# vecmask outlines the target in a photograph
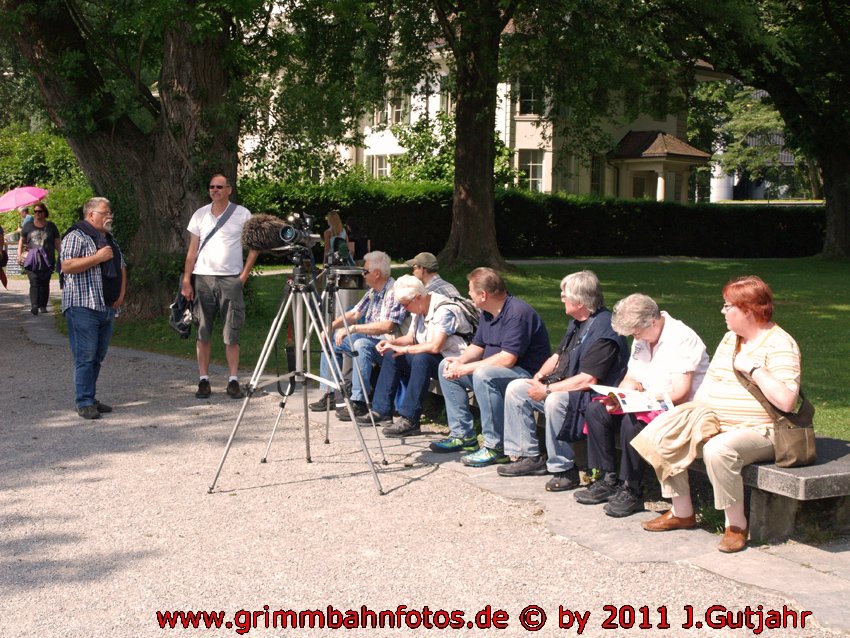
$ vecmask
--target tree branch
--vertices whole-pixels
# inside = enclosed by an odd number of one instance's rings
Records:
[[[458,15],[458,8],[451,3],[444,0],[434,0],[434,9],[439,23],[449,45],[455,55],[459,55],[458,43],[451,19],[449,15]]]
[[[839,19],[837,19],[832,9],[830,0],[821,0],[821,6],[823,11],[825,23],[836,36],[841,44],[842,49],[846,52],[850,46],[850,37],[844,23]]]
[[[512,0],[506,8],[502,14],[502,29],[504,29],[510,22],[513,18],[520,0]]]
[[[141,81],[140,73],[135,72],[129,67],[114,53],[100,44],[100,40],[74,0],[66,0],[66,5],[74,23],[84,37],[88,45],[99,51],[124,75],[128,78],[135,88],[142,105],[156,120],[160,114],[160,104],[147,87]],[[144,45],[144,37],[140,38],[137,70],[140,71],[142,53]]]

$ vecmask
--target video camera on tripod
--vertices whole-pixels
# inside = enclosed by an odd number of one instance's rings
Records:
[[[271,215],[263,214],[254,215],[244,224],[242,232],[242,243],[245,248],[262,252],[272,251],[289,257],[294,265],[301,265],[305,260],[312,261],[312,248],[322,239],[319,235],[312,232],[314,218],[308,214],[292,213],[285,219]]]
[[[340,292],[366,288],[364,270],[339,260],[340,252],[329,249],[324,271],[325,287],[320,298],[316,283],[312,249],[320,240],[319,235],[312,233],[313,218],[305,214],[291,214],[286,220],[270,215],[255,215],[243,225],[242,242],[248,250],[273,251],[286,255],[294,265],[292,276],[287,278],[283,299],[273,321],[246,391],[246,395],[209,490],[213,491],[249,402],[259,388],[287,379],[289,383],[279,407],[279,411],[261,462],[265,463],[273,439],[284,412],[287,397],[295,392],[296,384],[301,387],[306,461],[311,462],[307,389],[307,379],[317,381],[341,393],[341,400],[346,407],[355,433],[379,494],[383,492],[372,457],[357,423],[340,366],[334,354],[329,329],[335,315],[334,307],[345,307]],[[292,350],[287,349],[287,373],[268,379],[263,378],[266,365],[287,319],[295,342]],[[308,368],[311,333],[317,338],[323,357],[328,363],[328,376],[324,377],[310,372]],[[329,443],[329,410],[325,422],[325,443]],[[387,464],[380,438],[376,438],[383,464]],[[343,326],[348,330],[345,317],[342,313]]]
[[[253,215],[245,224],[242,233],[242,243],[245,248],[262,252],[269,251],[284,255],[296,266],[305,266],[309,264],[311,268],[304,268],[308,273],[312,268],[312,250],[321,240],[320,235],[312,232],[315,221],[314,216],[304,213],[293,213],[284,218],[266,214]],[[349,260],[348,252],[337,246],[330,246],[324,265],[326,281],[334,288],[342,290],[362,290],[366,288],[363,269],[352,265]]]

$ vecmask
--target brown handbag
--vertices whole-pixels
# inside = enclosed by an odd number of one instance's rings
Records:
[[[815,408],[803,393],[801,388],[799,394],[800,404],[796,412],[785,412],[780,410],[767,399],[756,383],[749,379],[733,366],[733,370],[738,380],[759,402],[774,421],[775,464],[779,467],[796,467],[810,465],[817,461],[816,442],[813,424]]]

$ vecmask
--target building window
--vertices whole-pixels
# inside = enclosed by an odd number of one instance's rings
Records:
[[[377,126],[385,126],[387,123],[387,110],[386,103],[383,107],[375,109],[370,118],[370,125],[374,127]]]
[[[370,126],[380,126],[402,124],[409,124],[411,107],[411,100],[409,95],[399,95],[391,94],[387,99],[382,107],[375,110],[370,119]]]
[[[387,177],[389,176],[389,168],[388,157],[385,155],[373,155],[369,157],[369,170],[371,175],[376,178]]]
[[[403,125],[409,124],[410,114],[410,96],[406,95],[402,96],[394,95],[388,99],[387,106],[387,116],[390,125],[404,124]]]
[[[519,186],[537,192],[542,192],[543,188],[543,163],[544,151],[537,149],[522,149],[518,151],[518,169],[520,173]]]
[[[591,161],[590,182],[590,190],[591,194],[599,196],[604,195],[605,179],[605,157],[600,155],[594,155]]]
[[[440,111],[453,115],[455,110],[455,96],[452,90],[452,86],[447,76],[441,76],[440,81]]]
[[[542,88],[528,81],[520,81],[516,91],[517,115],[543,115],[544,105]]]

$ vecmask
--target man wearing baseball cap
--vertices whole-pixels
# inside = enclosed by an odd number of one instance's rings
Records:
[[[455,286],[441,278],[438,273],[438,264],[437,259],[432,253],[426,252],[421,252],[411,259],[406,261],[405,264],[413,269],[412,274],[424,284],[427,293],[436,293],[448,297],[457,297],[461,296],[459,292]]]

